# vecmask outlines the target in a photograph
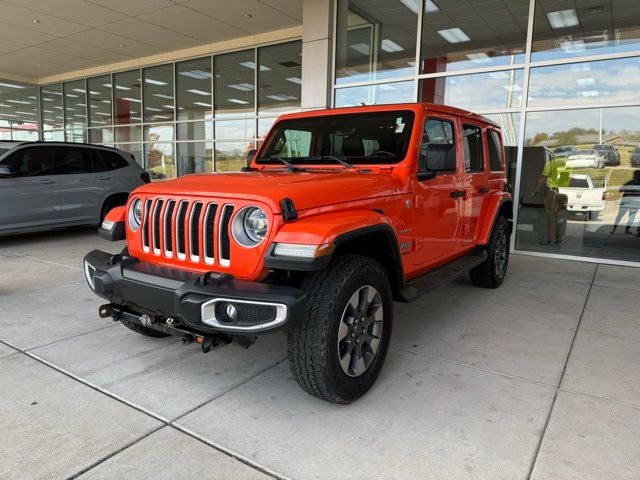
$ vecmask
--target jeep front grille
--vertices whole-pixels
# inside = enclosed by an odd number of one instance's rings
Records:
[[[143,252],[159,256],[198,263],[203,262],[209,265],[229,266],[231,261],[230,234],[230,223],[235,207],[231,204],[219,204],[215,202],[192,201],[181,199],[171,198],[167,199],[144,199],[143,220],[141,230]]]

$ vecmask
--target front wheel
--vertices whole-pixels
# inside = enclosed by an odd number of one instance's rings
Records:
[[[389,345],[393,318],[392,294],[390,284],[385,271],[376,260],[356,255],[347,255],[337,259],[325,271],[317,272],[305,280],[302,288],[308,293],[304,319],[300,325],[288,333],[288,352],[291,371],[298,384],[309,394],[334,403],[350,403],[366,393],[376,380],[382,368]]]
[[[474,285],[486,288],[496,288],[501,285],[505,277],[509,258],[509,227],[508,220],[503,216],[498,216],[495,223],[490,242],[486,249],[487,255],[487,260],[470,271],[471,280]]]

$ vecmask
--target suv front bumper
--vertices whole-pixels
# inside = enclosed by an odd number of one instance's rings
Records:
[[[162,319],[173,319],[196,331],[207,332],[219,332],[251,336],[289,329],[302,320],[306,295],[300,288],[237,280],[229,275],[212,272],[201,274],[145,263],[133,257],[118,254],[114,255],[98,250],[93,250],[84,257],[84,270],[88,284],[97,295],[128,311]]]

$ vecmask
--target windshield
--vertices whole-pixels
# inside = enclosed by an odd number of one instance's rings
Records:
[[[284,163],[312,165],[317,164],[325,165],[346,162],[350,164],[381,164],[396,163],[404,159],[408,148],[414,120],[414,113],[410,111],[390,111],[353,114],[344,114],[285,120],[276,124],[265,145],[261,155],[256,162],[260,164]]]

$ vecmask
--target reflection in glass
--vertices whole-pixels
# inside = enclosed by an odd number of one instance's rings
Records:
[[[210,142],[179,142],[176,144],[178,159],[178,174],[181,175],[203,173],[213,173],[213,144]]]
[[[41,104],[42,126],[43,130],[63,128],[63,107],[62,84],[54,84],[40,88]]]
[[[523,62],[526,37],[529,0],[511,0],[507,2],[464,2],[456,1],[440,2],[426,1],[423,19],[421,73],[435,73],[468,69],[510,65]]]
[[[519,249],[563,254],[636,261],[640,260],[637,236],[640,219],[635,213],[640,207],[640,175],[632,160],[634,150],[640,143],[640,109],[633,107],[618,108],[599,108],[527,113],[520,193],[516,245]]]
[[[46,141],[59,141],[61,142],[65,141],[65,136],[64,131],[60,130],[56,131],[44,131],[43,134],[43,140]]]
[[[145,168],[149,173],[152,180],[161,180],[175,178],[177,174],[174,162],[174,143],[166,143],[154,142],[154,143],[144,143],[145,161]]]
[[[215,114],[217,118],[239,116],[249,116],[253,114],[254,110],[255,80],[255,71],[256,67],[254,49],[216,56],[214,60],[215,68],[215,100],[216,110]],[[270,67],[260,65],[259,69],[263,70]]]
[[[529,106],[540,106],[571,105],[608,102],[619,102],[628,103],[640,101],[640,57],[580,63],[565,65],[531,68],[530,73],[529,96]]]
[[[264,140],[266,136],[274,122],[275,122],[276,118],[258,118],[258,126],[257,135],[258,139],[257,146]]]
[[[12,140],[25,141],[38,141],[38,133],[37,129],[28,130],[12,129]]]
[[[161,122],[172,121],[174,118],[174,81],[173,64],[144,68],[143,70],[144,88],[143,87],[144,105],[144,122]]]
[[[239,171],[242,167],[246,166],[246,155],[249,150],[255,148],[253,142],[215,142],[215,172],[234,171]]]
[[[116,142],[128,143],[129,142],[140,142],[142,139],[142,129],[140,125],[131,125],[129,126],[121,126],[115,127],[115,138]]]
[[[640,12],[637,2],[626,0],[612,0],[605,2],[559,2],[555,0],[537,0],[534,20],[532,54],[532,60],[536,61],[575,57],[596,54],[626,52],[640,49]]]
[[[64,99],[65,105],[64,109],[65,115],[65,129],[75,129],[86,128],[87,124],[86,108],[86,88],[84,80],[78,80],[64,83]],[[76,132],[70,135],[74,139],[69,141],[85,141],[76,139],[83,136]]]
[[[144,127],[144,142],[170,142],[174,140],[174,124],[163,124],[161,125],[150,125]]]
[[[371,1],[353,0],[341,0],[338,5],[337,47],[336,52],[336,83],[356,82],[387,78],[394,78],[415,74],[415,62],[418,0],[400,0]]]
[[[140,69],[133,70],[114,74],[113,76],[115,87],[114,93],[115,103],[115,123],[119,125],[123,125],[141,122],[141,88]]]
[[[195,120],[210,119],[213,113],[212,90],[212,62],[211,57],[207,57],[176,63],[176,86],[178,111],[177,116],[177,120]]]
[[[409,102],[414,101],[414,81],[407,81],[367,86],[352,87],[335,89],[335,107],[381,104]]]
[[[93,128],[88,130],[89,143],[106,144],[110,144],[114,142],[113,127],[105,127],[103,128]]]
[[[213,125],[211,121],[205,122],[185,122],[177,123],[177,140],[201,140],[212,141],[213,131]]]
[[[258,73],[258,113],[282,113],[300,108],[301,86],[301,41],[258,48],[258,57],[261,67]]]
[[[215,136],[216,140],[249,140],[255,138],[255,120],[252,117],[251,119],[215,121]]]
[[[87,82],[89,101],[89,114],[90,126],[112,125],[112,88],[110,75],[102,76],[88,79]]]
[[[450,105],[473,111],[480,110],[503,108],[519,108],[522,100],[523,82],[523,70],[515,70],[494,72],[478,74],[462,75],[424,79],[420,81],[420,97],[422,101],[440,104]]]
[[[72,129],[65,130],[65,141],[69,142],[82,143],[87,143],[87,136],[86,134],[87,130],[78,128]]]

